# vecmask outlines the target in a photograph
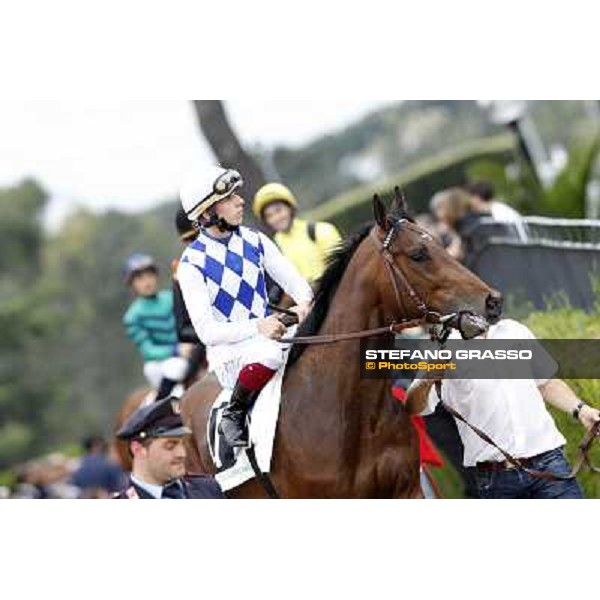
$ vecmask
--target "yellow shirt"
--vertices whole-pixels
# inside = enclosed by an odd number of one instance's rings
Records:
[[[294,265],[305,279],[312,284],[319,278],[325,269],[327,256],[341,241],[341,237],[336,227],[329,223],[321,222],[315,223],[315,241],[313,242],[309,235],[307,222],[296,218],[288,232],[279,232],[274,235],[274,240],[283,253]]]

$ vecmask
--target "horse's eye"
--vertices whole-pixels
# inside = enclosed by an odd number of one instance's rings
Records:
[[[429,253],[426,247],[423,246],[409,253],[409,258],[414,261],[419,262],[423,262],[429,258]]]

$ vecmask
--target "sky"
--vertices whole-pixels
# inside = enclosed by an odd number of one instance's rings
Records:
[[[211,152],[198,130],[191,104],[187,101],[66,101],[47,101],[3,102],[0,115],[0,186],[10,185],[27,176],[36,178],[52,195],[47,219],[51,228],[57,227],[67,214],[78,205],[100,210],[112,207],[128,211],[141,210],[163,200],[176,197],[180,182],[193,166],[214,163]],[[277,144],[300,145],[326,132],[342,127],[387,102],[379,100],[321,100],[315,101],[253,100],[226,102],[228,114],[243,143],[250,144],[259,143],[268,147]]]

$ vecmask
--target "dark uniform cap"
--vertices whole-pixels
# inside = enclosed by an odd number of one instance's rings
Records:
[[[184,425],[179,412],[179,398],[172,397],[160,400],[137,410],[129,416],[116,435],[121,439],[132,439],[136,438],[143,439],[161,437],[181,437],[190,434],[191,430]]]

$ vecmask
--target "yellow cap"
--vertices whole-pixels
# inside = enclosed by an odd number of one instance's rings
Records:
[[[259,189],[256,194],[253,201],[253,212],[257,218],[262,218],[262,211],[270,203],[279,201],[284,202],[293,208],[297,208],[297,202],[292,192],[285,186],[279,183],[268,183]]]

